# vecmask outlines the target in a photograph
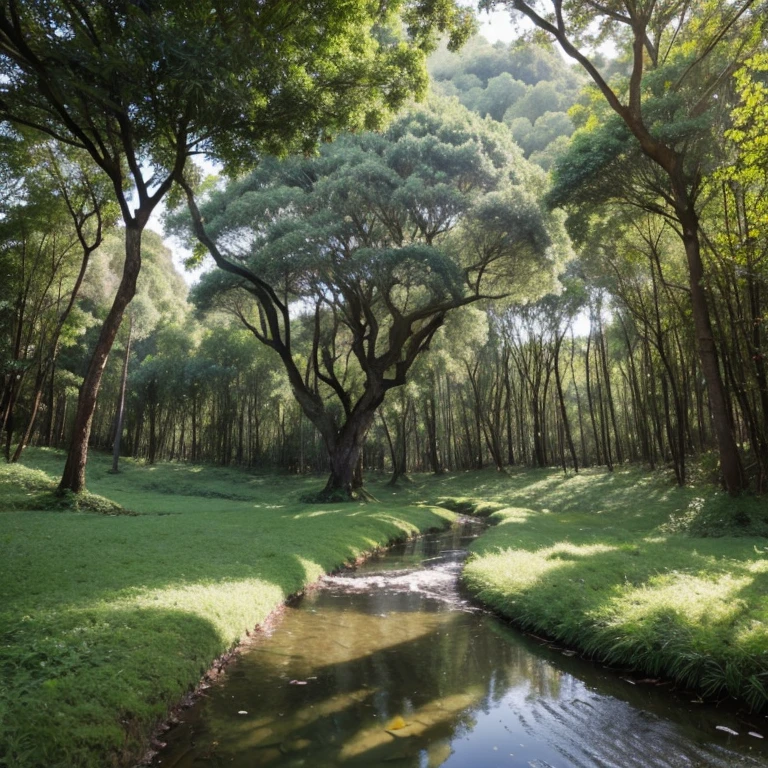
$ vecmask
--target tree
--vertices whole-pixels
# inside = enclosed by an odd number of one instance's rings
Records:
[[[6,455],[11,462],[19,459],[34,429],[46,379],[53,379],[62,338],[67,336],[68,322],[73,311],[92,255],[117,216],[107,186],[87,155],[77,150],[57,146],[51,141],[28,141],[22,158],[13,159],[13,151],[3,159],[8,175],[16,180],[6,199],[0,222],[0,260],[5,278],[0,298],[13,307],[7,326],[12,344],[2,365],[4,375],[0,392],[0,422],[6,433]],[[14,429],[19,425],[18,408],[22,387],[31,372],[35,375],[21,436],[11,458],[10,451]],[[15,137],[15,145],[22,146],[21,138]]]
[[[565,52],[582,66],[658,174],[654,180],[656,192],[673,215],[687,257],[691,298],[699,356],[706,381],[724,483],[729,493],[738,494],[747,484],[728,409],[705,288],[699,224],[699,197],[702,175],[703,146],[712,139],[707,127],[713,123],[720,103],[714,97],[723,93],[731,75],[761,43],[768,13],[765,2],[751,0],[735,5],[727,1],[682,3],[672,0],[636,3],[630,0],[611,6],[587,0],[570,4],[553,0],[547,11],[529,0],[507,0],[502,4],[522,14],[557,41]],[[623,47],[625,41],[630,50],[629,78],[608,82],[578,40],[612,40]],[[487,8],[500,4],[494,0],[485,0],[480,5]]]
[[[103,371],[126,308],[134,296],[141,263],[141,236],[152,212],[167,193],[191,156],[202,153],[234,166],[251,160],[262,152],[306,148],[343,127],[371,127],[426,83],[422,60],[437,31],[450,32],[455,44],[471,29],[470,11],[457,9],[452,1],[404,0],[383,4],[326,0],[309,4],[271,0],[256,4],[242,0],[213,3],[204,0],[113,3],[106,0],[42,3],[31,0],[5,0],[0,6],[0,120],[26,126],[66,144],[86,150],[109,179],[125,225],[125,257],[123,273],[112,307],[104,322],[80,392],[73,437],[60,489],[78,492],[84,488],[88,441]],[[401,18],[411,35],[406,42],[397,32]]]
[[[522,157],[503,126],[474,118],[459,106],[436,102],[428,108],[410,110],[382,134],[347,135],[312,158],[263,161],[255,173],[217,193],[199,211],[189,189],[192,229],[220,269],[205,276],[196,292],[198,302],[228,307],[259,340],[276,351],[287,373],[294,396],[322,436],[330,458],[331,471],[323,498],[356,495],[363,481],[356,469],[365,437],[388,390],[405,385],[409,371],[452,311],[475,302],[531,291],[533,278],[542,290],[564,248],[558,219],[543,213],[531,191],[543,179]],[[302,333],[308,341],[308,356],[297,356],[295,339]]]
[[[468,109],[507,123],[527,157],[548,171],[555,155],[563,150],[563,142],[556,139],[571,135],[574,129],[566,111],[578,100],[584,77],[579,69],[567,65],[551,44],[540,41],[516,41],[511,44],[498,43],[491,45],[480,36],[470,40],[460,53],[452,53],[445,48],[438,49],[430,58],[429,67],[433,80],[433,90],[440,95],[457,97]]]

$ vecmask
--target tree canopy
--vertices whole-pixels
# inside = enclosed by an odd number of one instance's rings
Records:
[[[262,3],[159,0],[138,3],[97,0],[76,3],[9,0],[0,5],[0,121],[33,129],[62,143],[85,150],[109,178],[125,224],[126,262],[112,308],[106,317],[81,392],[71,450],[60,489],[78,492],[84,488],[87,446],[103,371],[125,310],[135,294],[141,263],[141,234],[154,208],[166,195],[192,155],[205,154],[238,169],[265,153],[307,149],[342,128],[375,128],[410,95],[423,93],[426,85],[424,58],[440,32],[448,35],[452,45],[458,45],[472,29],[472,12],[450,0],[400,0],[379,5],[362,0],[343,3],[327,0],[306,4],[268,0]]]
[[[579,69],[568,65],[551,45],[520,39],[508,44],[499,41],[492,45],[479,36],[471,39],[460,52],[451,52],[446,45],[438,49],[429,59],[429,69],[433,79],[433,89],[439,94],[457,97],[462,104],[484,117],[488,116],[509,126],[516,141],[529,159],[547,170],[575,128],[567,111],[577,102],[585,80]]]

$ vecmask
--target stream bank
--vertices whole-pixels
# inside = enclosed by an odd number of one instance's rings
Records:
[[[467,545],[478,537],[477,522],[466,521],[449,532],[412,540],[364,563],[358,570],[324,578],[320,588],[307,593],[296,605],[288,607],[269,635],[259,638],[165,737],[168,744],[152,764],[175,768],[259,766],[328,768],[348,765],[414,768],[495,768],[501,766],[548,768],[674,768],[695,765],[723,768],[739,765],[768,767],[768,758],[759,740],[748,735],[733,714],[688,702],[656,689],[631,686],[614,672],[539,644],[470,603],[457,584]]]

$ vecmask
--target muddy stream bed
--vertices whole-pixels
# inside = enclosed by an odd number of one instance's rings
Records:
[[[219,768],[377,766],[384,768],[615,768],[768,766],[768,741],[752,734],[765,734],[767,720],[692,701],[693,696],[670,692],[670,687],[641,681],[642,677],[588,662],[520,632],[473,605],[457,586],[467,544],[483,529],[478,521],[462,520],[449,531],[412,540],[366,562],[360,569],[323,579],[322,584],[286,610],[271,632],[258,638],[162,739],[167,744],[151,765],[167,768]]]

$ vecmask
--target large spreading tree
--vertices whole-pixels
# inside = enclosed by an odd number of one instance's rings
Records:
[[[438,32],[449,32],[457,44],[471,26],[471,13],[457,8],[453,0],[400,0],[384,3],[362,0],[301,2],[233,0],[212,3],[208,0],[81,0],[1,0],[0,5],[0,122],[30,128],[88,153],[110,181],[125,227],[125,258],[122,279],[96,345],[80,393],[70,451],[60,488],[77,492],[84,487],[88,441],[101,378],[124,312],[134,295],[141,262],[141,235],[150,217],[192,155],[205,154],[233,167],[247,163],[262,153],[304,149],[344,127],[375,127],[410,95],[424,90],[426,77],[423,60]]]
[[[455,102],[441,102],[401,115],[385,132],[344,136],[312,157],[265,160],[254,173],[211,195],[199,211],[190,185],[186,185],[194,232],[220,268],[205,275],[195,292],[199,303],[233,311],[258,340],[278,353],[295,397],[324,440],[332,470],[321,498],[355,497],[363,482],[358,466],[364,439],[387,392],[405,384],[410,368],[429,345],[451,311],[478,302],[551,289],[556,265],[567,250],[559,218],[545,212],[539,202],[544,175],[525,160],[505,127],[473,116]],[[183,219],[176,218],[176,231],[183,229]]]

